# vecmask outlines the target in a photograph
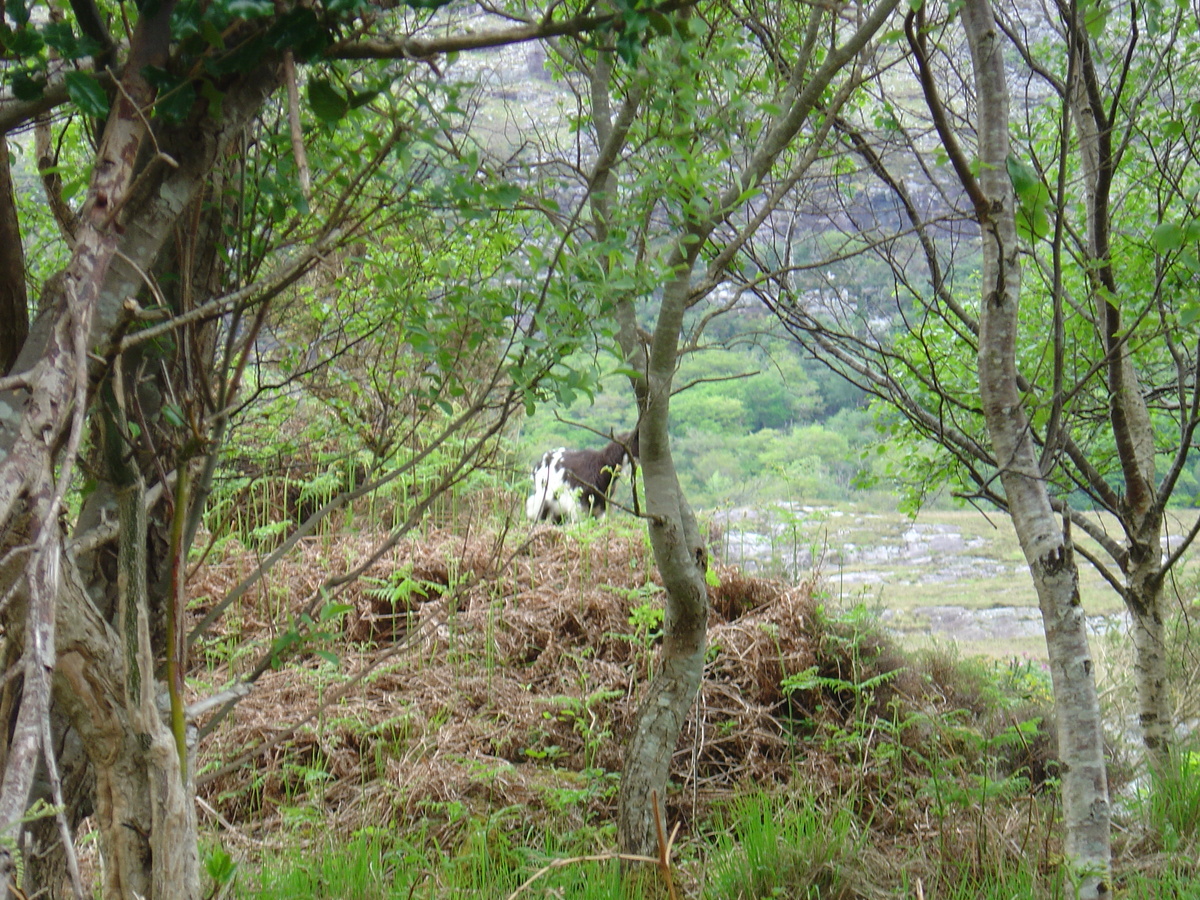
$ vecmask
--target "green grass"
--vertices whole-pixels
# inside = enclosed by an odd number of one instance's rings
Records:
[[[706,824],[703,832],[677,846],[673,877],[682,896],[704,900],[740,900],[744,898],[794,898],[798,900],[855,900],[866,897],[942,900],[1069,900],[1069,888],[1061,883],[1059,868],[1040,857],[1034,844],[1027,854],[981,852],[975,847],[916,846],[907,858],[890,858],[875,846],[868,824],[858,820],[846,806],[811,792],[795,795],[752,788],[733,799]],[[214,895],[243,900],[409,900],[413,898],[571,898],[575,900],[621,900],[668,895],[660,887],[648,889],[645,882],[626,882],[614,853],[596,853],[587,836],[538,835],[506,828],[504,815],[470,822],[457,847],[443,848],[425,835],[402,837],[385,828],[369,828],[344,839],[288,846],[265,857],[255,871],[237,867],[221,849],[207,857]],[[1200,880],[1186,861],[1195,855],[1194,822],[1187,846],[1177,845],[1176,863],[1149,870],[1117,871],[1118,894],[1131,900],[1200,897]]]
[[[525,887],[524,896],[567,896],[584,900],[622,897],[622,879],[616,858],[605,859],[578,846],[565,845],[552,835],[544,836],[540,849],[521,843],[522,833],[507,831],[502,820],[494,818],[469,823],[459,847],[444,850],[433,840],[400,837],[383,828],[366,829],[343,841],[332,840],[313,846],[291,846],[263,858],[255,871],[221,868],[226,884],[214,886],[230,897],[245,900],[407,900],[411,898],[472,897],[503,898]]]
[[[1053,781],[1035,782],[1027,766],[1050,689],[1044,671],[1032,662],[999,665],[946,647],[911,656],[900,671],[889,652],[878,658],[873,616],[855,611],[827,616],[825,654],[838,648],[847,660],[836,677],[806,670],[784,682],[813,716],[795,720],[796,770],[776,784],[744,786],[691,822],[672,849],[674,880],[690,900],[735,900],[739,898],[991,900],[1068,900],[1070,893],[1061,882],[1060,810]],[[369,900],[554,897],[605,900],[667,896],[626,882],[614,853],[614,828],[555,808],[477,804],[464,798],[426,804],[405,814],[398,802],[395,822],[342,833],[331,819],[323,770],[315,762],[294,779],[267,841],[251,849],[243,840],[207,854],[210,896],[251,900]],[[1138,844],[1117,857],[1119,896],[1200,898],[1200,880],[1194,863],[1200,824],[1199,756],[1183,750],[1155,781],[1155,794],[1132,801],[1118,835],[1136,835]],[[896,698],[879,704],[876,695],[892,688],[892,673],[930,685],[927,695],[958,698],[942,711]],[[533,761],[506,777],[531,779],[541,769]],[[817,705],[844,706],[843,715],[818,714]],[[836,767],[804,765],[817,756]],[[537,805],[533,780],[528,780],[530,804]]]
[[[736,800],[731,806],[730,820],[718,834],[704,870],[704,896],[710,900],[739,900],[746,897],[786,897],[798,900],[836,900],[857,897],[856,884],[862,877],[861,867],[855,864],[865,842],[864,832],[846,807],[827,812],[811,795],[793,799],[756,791]]]

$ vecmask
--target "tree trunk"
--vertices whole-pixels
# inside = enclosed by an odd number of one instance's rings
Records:
[[[706,583],[707,555],[693,513],[680,488],[668,438],[669,404],[686,309],[692,301],[692,280],[702,248],[719,225],[743,204],[743,195],[759,186],[820,106],[824,114],[844,103],[849,87],[836,91],[832,102],[823,96],[836,77],[847,72],[897,7],[897,0],[883,0],[865,11],[843,42],[818,55],[812,52],[832,10],[815,8],[808,23],[802,52],[798,52],[781,95],[781,112],[766,121],[761,141],[733,183],[714,193],[706,203],[696,202],[665,250],[665,269],[669,274],[649,344],[642,343],[632,300],[618,302],[618,337],[630,368],[639,374],[631,379],[640,407],[640,458],[651,542],[666,592],[661,670],[648,689],[626,754],[618,817],[619,844],[624,852],[657,857],[659,848],[652,797],[657,797],[660,816],[665,809],[665,793],[672,755],[687,711],[703,676],[708,608]],[[611,123],[602,77],[595,78],[592,90],[602,148],[593,179],[595,217],[601,228],[607,228],[608,194],[616,188],[610,169],[616,158],[614,145],[622,141],[623,118]],[[706,279],[718,279],[741,243],[734,243],[710,261]],[[766,217],[766,210],[760,210],[740,240],[745,240]],[[679,107],[675,127],[685,132],[689,124]],[[634,113],[636,96],[626,102],[621,115]],[[805,166],[800,164],[787,177],[797,180]],[[816,143],[827,135],[827,127],[816,129]]]
[[[978,367],[984,413],[1014,525],[1034,581],[1043,617],[1057,713],[1068,877],[1078,880],[1078,897],[1097,898],[1110,893],[1110,813],[1099,706],[1078,587],[1078,571],[1068,531],[1058,529],[1017,385],[1015,361],[1020,274],[1013,189],[1007,174],[1009,103],[998,30],[988,0],[967,0],[962,11],[977,84],[979,183],[967,185],[979,220],[983,242],[982,297]]]
[[[1165,630],[1161,604],[1162,567],[1156,541],[1152,556],[1139,565],[1135,564],[1128,576],[1124,600],[1130,615],[1135,656],[1134,669],[1140,728],[1148,762],[1152,768],[1163,765],[1168,760],[1173,740],[1173,723],[1168,701],[1167,659]]]
[[[190,773],[185,781],[173,736],[157,713],[150,653],[137,624],[135,642],[144,648],[136,668],[143,689],[128,697],[123,689],[129,674],[119,640],[92,601],[61,534],[50,537],[47,528],[57,528],[57,513],[36,519],[48,545],[42,556],[55,566],[31,582],[50,591],[52,616],[38,615],[32,624],[54,629],[34,643],[57,654],[57,663],[26,665],[27,671],[53,673],[46,696],[75,729],[96,774],[94,799],[70,788],[90,784],[86,765],[63,762],[67,824],[94,808],[105,857],[105,898],[190,898],[199,896],[199,869]],[[20,390],[0,395],[0,520],[12,521],[9,534],[30,533],[16,503],[49,479],[42,476],[43,462],[67,438],[76,377],[87,374],[70,351],[83,342],[89,346],[110,340],[125,298],[137,295],[165,237],[218,158],[279,81],[274,67],[265,64],[228,89],[221,119],[202,122],[207,139],[199,142],[191,132],[162,137],[179,165],[146,177],[147,182],[162,178],[158,189],[139,195],[140,203],[124,203],[141,141],[144,117],[133,108],[114,108],[100,155],[107,161],[90,192],[102,198],[82,220],[72,262],[63,275],[48,282],[41,315],[25,341],[15,368],[35,384],[32,404]],[[39,681],[26,679],[20,702],[12,708],[13,734],[5,760],[0,822],[17,822],[38,782],[32,772],[41,750],[37,729],[24,728],[22,715],[35,723],[47,713],[27,701],[41,697]],[[26,870],[48,880],[34,886],[57,892],[65,860],[47,821],[36,826],[34,864]],[[14,602],[5,611],[9,639],[20,644],[23,609],[36,604]],[[108,204],[122,209],[124,232],[120,236],[109,220]],[[9,854],[0,847],[0,871],[10,865]],[[155,10],[161,21],[170,16],[170,3]],[[55,461],[68,470],[74,461],[66,454]],[[5,571],[4,584],[12,584],[17,575]],[[141,95],[143,91],[126,87],[126,94]]]
[[[15,194],[6,139],[0,137],[0,375],[8,373],[15,361],[28,333],[28,317],[23,248],[15,205]]]
[[[51,704],[51,734],[66,807],[65,814],[70,833],[74,835],[84,819],[93,814],[94,778],[79,736],[60,709]],[[54,818],[42,818],[28,825],[29,840],[25,847],[25,870],[24,889],[32,898],[39,889],[47,891],[48,900],[74,897],[70,879],[70,870],[59,824]],[[33,801],[42,800],[49,805],[55,801],[49,790],[43,763],[34,786]]]
[[[671,762],[687,713],[703,675],[707,622],[706,558],[700,533],[677,478],[668,438],[669,398],[694,255],[681,263],[682,273],[666,288],[655,331],[655,350],[649,354],[640,339],[633,304],[625,300],[617,304],[619,340],[631,368],[642,375],[630,379],[638,403],[640,460],[652,548],[666,589],[663,645],[656,674],[636,715],[634,731],[625,753],[618,812],[618,842],[624,853],[653,857],[658,855],[658,825],[666,826],[666,794]],[[614,122],[609,104],[612,51],[599,53],[592,72],[591,97],[600,153],[593,171],[591,204],[597,239],[607,240],[611,203],[617,182],[612,168],[627,137],[645,87],[634,87]]]
[[[681,600],[668,593],[667,612],[686,616],[690,621],[689,627],[676,627],[664,641],[659,663],[660,670],[647,689],[646,697],[637,713],[635,729],[626,749],[618,811],[618,835],[622,852],[654,857],[659,855],[656,819],[668,830],[666,790],[673,756],[688,709],[696,694],[702,677],[706,645],[706,630],[703,623],[707,608],[706,593],[693,590]],[[662,535],[654,542],[685,544],[675,529],[651,526],[652,535],[657,529]]]

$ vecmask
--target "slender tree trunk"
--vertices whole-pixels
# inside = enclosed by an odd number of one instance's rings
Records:
[[[680,488],[668,438],[669,403],[686,310],[692,300],[692,279],[701,250],[719,224],[742,205],[742,194],[760,185],[818,107],[829,101],[822,96],[837,77],[851,72],[862,52],[895,10],[898,0],[884,0],[864,9],[853,31],[821,55],[812,52],[832,10],[814,9],[782,96],[781,113],[771,117],[758,146],[735,181],[704,204],[698,202],[664,254],[668,273],[652,336],[644,344],[631,300],[618,303],[618,336],[631,369],[640,374],[632,378],[640,409],[640,457],[651,541],[666,593],[661,671],[650,686],[626,754],[618,816],[619,843],[625,852],[656,857],[658,848],[653,796],[662,812],[671,759],[688,708],[700,684],[704,665],[708,608],[706,582],[707,554],[691,509]],[[592,183],[601,193],[592,206],[602,227],[606,225],[608,196],[615,183],[609,171],[615,160],[612,147],[622,139],[623,118],[610,122],[602,77],[593,82],[593,98],[603,147]],[[718,278],[737,248],[729,247],[709,265],[708,278]],[[636,98],[622,109],[622,116],[636,109]],[[797,180],[805,167],[802,163],[789,176]],[[835,106],[844,101],[846,88],[839,92]],[[817,129],[820,141],[828,131]],[[683,118],[675,126],[686,130]]]
[[[12,724],[0,787],[0,821],[15,831],[36,783],[34,769],[41,751],[41,674],[54,707],[75,729],[94,771],[95,796],[83,802],[73,786],[89,784],[88,765],[63,764],[67,824],[94,809],[105,855],[105,898],[192,899],[200,894],[191,774],[184,776],[173,736],[155,710],[153,670],[143,647],[137,669],[144,692],[126,695],[127,674],[120,641],[89,595],[61,534],[46,533],[58,527],[57,510],[37,520],[17,505],[24,497],[49,495],[48,458],[67,435],[76,380],[87,373],[69,349],[110,339],[125,298],[136,295],[166,236],[220,154],[279,81],[275,68],[266,64],[227,90],[221,119],[202,123],[209,140],[198,141],[191,132],[168,136],[180,146],[168,145],[178,166],[159,170],[162,186],[141,196],[138,204],[125,202],[143,134],[144,117],[136,110],[116,103],[100,154],[105,163],[91,190],[97,199],[81,219],[72,261],[65,273],[47,284],[40,316],[20,352],[14,371],[23,372],[36,388],[27,395],[19,390],[0,394],[0,519],[10,523],[9,537],[42,529],[40,558],[54,563],[53,569],[34,565],[30,597],[17,597],[4,611],[9,638],[17,642],[36,627],[41,635],[23,644],[50,650],[58,659],[21,663],[34,674],[10,710]],[[48,849],[29,869],[57,882],[64,865],[53,840],[39,840],[34,850]],[[154,10],[156,39],[163,35],[171,4],[162,4]],[[0,872],[6,880],[12,870],[11,853],[0,847]],[[121,210],[124,233],[118,236],[110,220],[113,207]],[[142,87],[127,87],[122,97],[144,95]],[[73,465],[70,456],[54,459],[66,469]],[[4,571],[4,583],[12,585],[17,573]],[[127,69],[139,77],[142,66],[131,63]],[[55,892],[59,884],[35,884]],[[27,612],[47,606],[52,614]]]
[[[1078,571],[1068,531],[1058,529],[1017,384],[1015,357],[1021,274],[1015,220],[1015,198],[1007,173],[1009,103],[998,30],[988,0],[967,0],[962,12],[977,84],[979,180],[967,185],[979,218],[983,247],[983,289],[978,366],[983,409],[1012,518],[1037,591],[1043,618],[1054,691],[1062,769],[1061,780],[1069,877],[1078,880],[1078,897],[1091,899],[1110,893],[1110,812],[1099,707],[1078,584]]]
[[[666,793],[672,757],[687,713],[703,676],[707,623],[706,556],[698,527],[678,481],[668,439],[669,397],[694,255],[680,265],[685,270],[666,287],[655,334],[655,346],[650,354],[640,340],[632,302],[618,303],[619,339],[631,368],[643,375],[630,379],[639,405],[640,459],[652,547],[666,590],[663,643],[657,672],[636,715],[636,724],[625,754],[618,812],[618,840],[623,852],[645,856],[658,855],[658,824],[666,824]],[[601,149],[593,175],[591,206],[598,239],[606,239],[616,177],[612,167],[627,136],[644,89],[635,86],[614,122],[609,103],[612,50],[599,53],[592,72],[591,87],[594,120]]]
[[[702,681],[706,643],[708,604],[705,578],[707,557],[697,524],[679,484],[668,439],[669,400],[694,257],[680,263],[676,277],[666,285],[649,357],[641,356],[646,365],[643,395],[647,398],[640,425],[640,455],[651,542],[666,594],[660,667],[637,714],[635,729],[626,751],[618,813],[618,833],[621,851],[646,856],[659,855],[655,799],[660,822],[666,827],[666,791],[672,757],[688,710]]]
[[[1144,746],[1151,766],[1162,765],[1170,751],[1172,724],[1167,694],[1164,619],[1161,608],[1162,561],[1159,540],[1163,523],[1162,500],[1157,496],[1154,433],[1133,359],[1119,300],[1120,295],[1111,255],[1110,191],[1116,164],[1112,140],[1112,124],[1103,102],[1087,34],[1077,16],[1067,21],[1071,52],[1077,57],[1068,89],[1071,109],[1078,131],[1086,201],[1089,264],[1087,273],[1093,302],[1098,311],[1107,361],[1107,381],[1110,398],[1109,416],[1125,487],[1119,516],[1126,533],[1127,558],[1124,563],[1125,587],[1123,598],[1132,620],[1139,716]]]

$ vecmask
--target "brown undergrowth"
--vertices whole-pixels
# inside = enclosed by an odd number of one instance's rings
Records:
[[[329,636],[303,644],[288,661],[269,671],[204,744],[199,761],[201,797],[233,840],[269,841],[300,807],[322,811],[308,827],[351,831],[369,825],[422,830],[445,846],[463,822],[504,812],[508,828],[601,828],[613,819],[622,748],[653,671],[661,596],[649,549],[636,529],[602,525],[575,530],[543,526],[518,534],[434,532],[403,542],[332,600],[347,609],[317,626]],[[1000,733],[1009,723],[976,698],[960,696],[949,664],[915,666],[878,631],[825,612],[817,582],[786,585],[717,565],[711,595],[710,648],[704,681],[677,748],[668,817],[687,831],[703,822],[714,803],[749,785],[782,787],[800,782],[819,795],[851,797],[864,821],[903,844],[933,829],[928,806],[915,801],[911,787],[942,739],[941,713],[958,708],[964,728]],[[243,599],[198,647],[191,679],[201,690],[215,689],[251,668],[256,654],[278,639],[323,580],[363,559],[372,546],[367,534],[314,539]],[[192,591],[198,616],[258,563],[250,554],[228,553],[199,572]],[[1040,730],[1011,751],[1011,767],[1041,765],[1049,754]],[[912,754],[879,751],[884,746],[911,748]]]

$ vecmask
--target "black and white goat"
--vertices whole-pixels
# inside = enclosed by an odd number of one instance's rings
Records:
[[[604,513],[615,483],[623,467],[638,457],[638,433],[636,429],[630,434],[612,441],[601,450],[559,448],[545,453],[533,471],[534,491],[526,503],[527,518],[534,521],[549,520],[555,524],[578,521],[585,515],[600,516]]]

